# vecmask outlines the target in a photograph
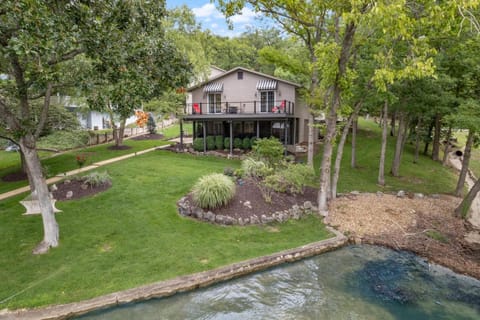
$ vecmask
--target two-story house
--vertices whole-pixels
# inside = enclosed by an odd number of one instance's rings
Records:
[[[220,135],[226,137],[235,138],[254,137],[263,138],[272,136],[281,140],[289,151],[295,151],[295,145],[307,141],[309,120],[311,116],[304,102],[300,100],[298,91],[300,87],[298,84],[265,74],[243,68],[238,67],[228,71],[218,73],[204,82],[193,86],[187,89],[188,94],[184,120],[193,122],[193,138]]]

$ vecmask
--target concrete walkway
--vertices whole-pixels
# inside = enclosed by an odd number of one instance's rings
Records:
[[[136,152],[113,158],[94,163],[88,166],[82,168],[69,171],[48,179],[46,180],[47,184],[52,184],[58,182],[62,180],[66,177],[76,175],[80,173],[92,170],[105,165],[126,159],[139,155],[147,153],[155,150],[164,148],[169,146],[167,145],[164,146],[156,147]],[[1,194],[0,195],[0,201],[19,194],[30,191],[30,186],[26,186]]]

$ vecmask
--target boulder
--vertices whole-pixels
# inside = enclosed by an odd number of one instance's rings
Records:
[[[69,199],[73,197],[73,191],[67,191],[66,196],[67,199]]]
[[[404,198],[406,195],[405,191],[401,190],[399,191],[398,191],[396,196],[400,198]]]

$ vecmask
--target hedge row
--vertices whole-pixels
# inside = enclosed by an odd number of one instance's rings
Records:
[[[206,141],[206,146],[207,150],[221,150],[230,148],[230,138],[221,136],[207,136]],[[254,137],[250,138],[246,137],[242,139],[240,138],[234,138],[233,143],[233,148],[247,150],[251,149],[254,142],[258,138]],[[196,138],[193,142],[193,149],[200,152],[204,150],[204,138]]]

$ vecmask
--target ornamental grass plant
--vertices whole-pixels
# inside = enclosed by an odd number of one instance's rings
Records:
[[[235,195],[235,184],[232,179],[223,174],[215,173],[201,177],[194,186],[192,190],[193,200],[196,205],[204,209],[212,209],[226,205]]]

